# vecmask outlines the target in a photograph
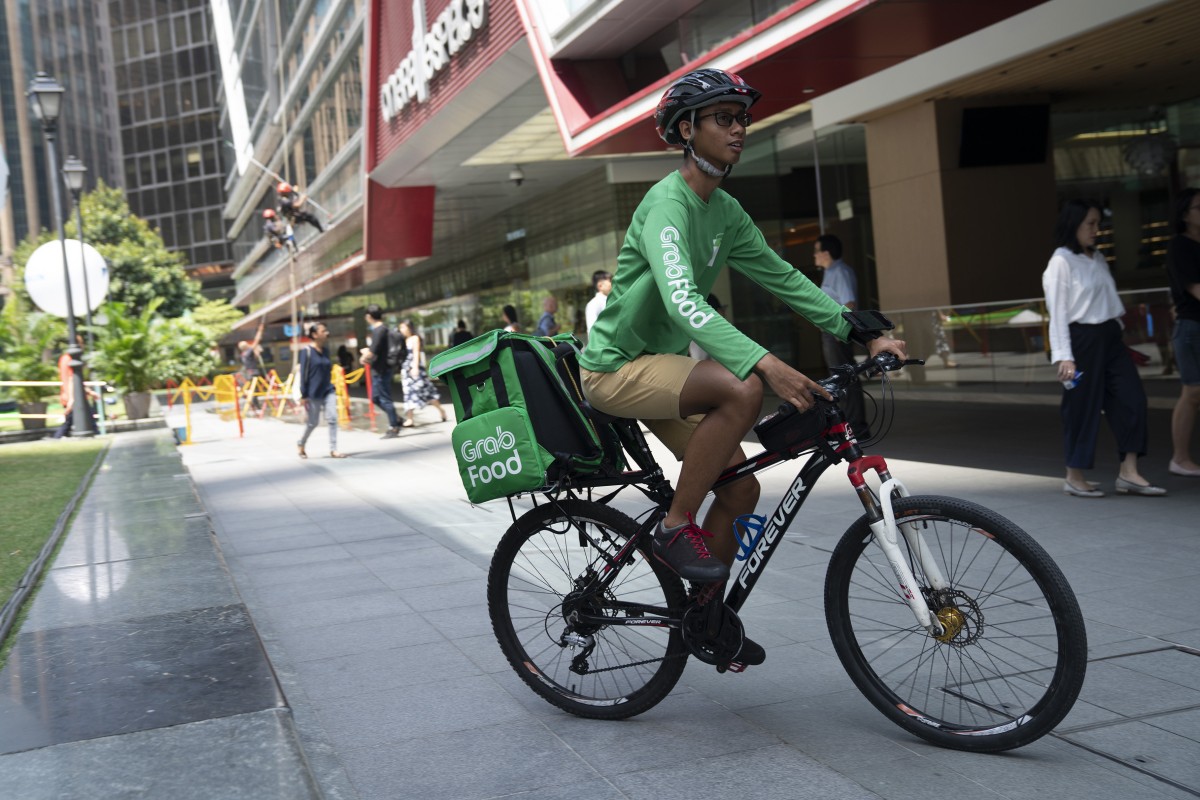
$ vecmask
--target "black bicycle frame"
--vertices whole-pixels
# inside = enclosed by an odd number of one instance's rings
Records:
[[[820,476],[841,459],[819,450],[813,453],[794,479],[772,515],[767,520],[752,553],[741,563],[742,567],[733,580],[725,600],[726,605],[736,611],[740,610],[781,541],[807,499]],[[736,479],[759,471],[774,463],[773,460],[750,469],[731,479],[718,481],[714,488]]]
[[[745,559],[725,598],[725,604],[736,612],[743,606],[772,556],[801,509],[821,475],[831,466],[844,461],[850,464],[851,479],[871,520],[881,518],[882,514],[874,496],[861,478],[862,468],[874,468],[887,478],[885,461],[878,456],[866,457],[850,431],[839,408],[834,407],[829,415],[829,425],[815,444],[815,449],[788,488],[774,512],[767,520],[751,554]],[[669,483],[664,493],[662,473],[635,423],[630,423],[622,432],[623,443],[641,469],[624,475],[624,486],[641,484],[648,476],[655,490],[639,485],[639,489],[659,502],[659,507],[664,511],[670,500]],[[806,450],[796,452],[765,451],[725,470],[711,488],[715,490],[803,454]],[[599,579],[599,586],[606,586],[617,577],[620,565],[638,545],[639,537],[632,538],[614,557],[605,557],[606,567]],[[591,623],[627,625],[657,625],[677,622],[666,615],[627,619],[582,615],[581,619]],[[607,480],[584,479],[576,488],[607,484]],[[649,531],[658,517],[653,516],[641,525],[642,535]],[[654,609],[638,606],[644,612]]]

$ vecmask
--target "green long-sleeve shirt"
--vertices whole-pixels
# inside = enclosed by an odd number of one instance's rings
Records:
[[[707,203],[697,197],[677,170],[652,187],[636,210],[620,252],[612,291],[589,336],[589,341],[579,360],[582,367],[595,372],[612,372],[643,354],[686,354],[692,339],[743,381],[768,350],[749,339],[708,305],[706,299],[721,269],[728,263],[783,301],[818,327],[846,340],[851,327],[839,316],[845,309],[775,253],[737,201],[718,188]]]

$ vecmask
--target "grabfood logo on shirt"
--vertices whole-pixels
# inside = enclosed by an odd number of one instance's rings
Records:
[[[674,287],[669,300],[676,305],[679,314],[688,320],[692,327],[699,328],[708,322],[715,314],[701,311],[691,297],[693,285],[684,274],[691,268],[681,262],[680,250],[677,243],[680,237],[678,230],[671,226],[661,229],[660,238],[663,254],[662,258],[668,285]]]
[[[473,487],[481,482],[485,484],[521,473],[522,465],[514,434],[497,426],[495,435],[476,440],[469,440],[463,443],[460,449],[461,459],[469,464],[468,473]],[[487,457],[496,457],[494,461],[480,465],[472,463]]]

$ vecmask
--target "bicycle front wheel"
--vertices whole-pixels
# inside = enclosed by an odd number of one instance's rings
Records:
[[[504,535],[493,557],[488,584],[489,611],[497,640],[515,671],[538,695],[566,711],[588,718],[622,719],[644,712],[665,698],[684,671],[687,654],[677,622],[687,599],[680,579],[654,559],[626,547],[639,528],[631,518],[607,506],[581,499],[540,505],[517,520]]]
[[[836,547],[827,574],[825,592],[827,623],[838,655],[854,683],[879,710],[907,731],[941,746],[968,751],[997,752],[1025,745],[1048,733],[1069,712],[1081,689],[1086,669],[1086,636],[1081,612],[1068,582],[1044,550],[1014,523],[974,503],[945,497],[915,496],[894,501],[897,524],[921,536],[948,587],[936,588],[915,554],[913,540],[902,535],[900,544],[921,593],[946,630],[937,639],[922,628],[901,596],[891,566],[876,542],[864,515],[846,533]]]

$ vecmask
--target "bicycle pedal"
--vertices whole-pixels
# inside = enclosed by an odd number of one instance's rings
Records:
[[[725,582],[721,581],[707,584],[692,584],[692,597],[695,603],[700,606],[705,606],[715,597],[719,595],[724,586]]]
[[[734,661],[726,664],[720,664],[716,665],[717,672],[722,674],[726,672],[737,673],[745,672],[747,665],[743,663]]]

